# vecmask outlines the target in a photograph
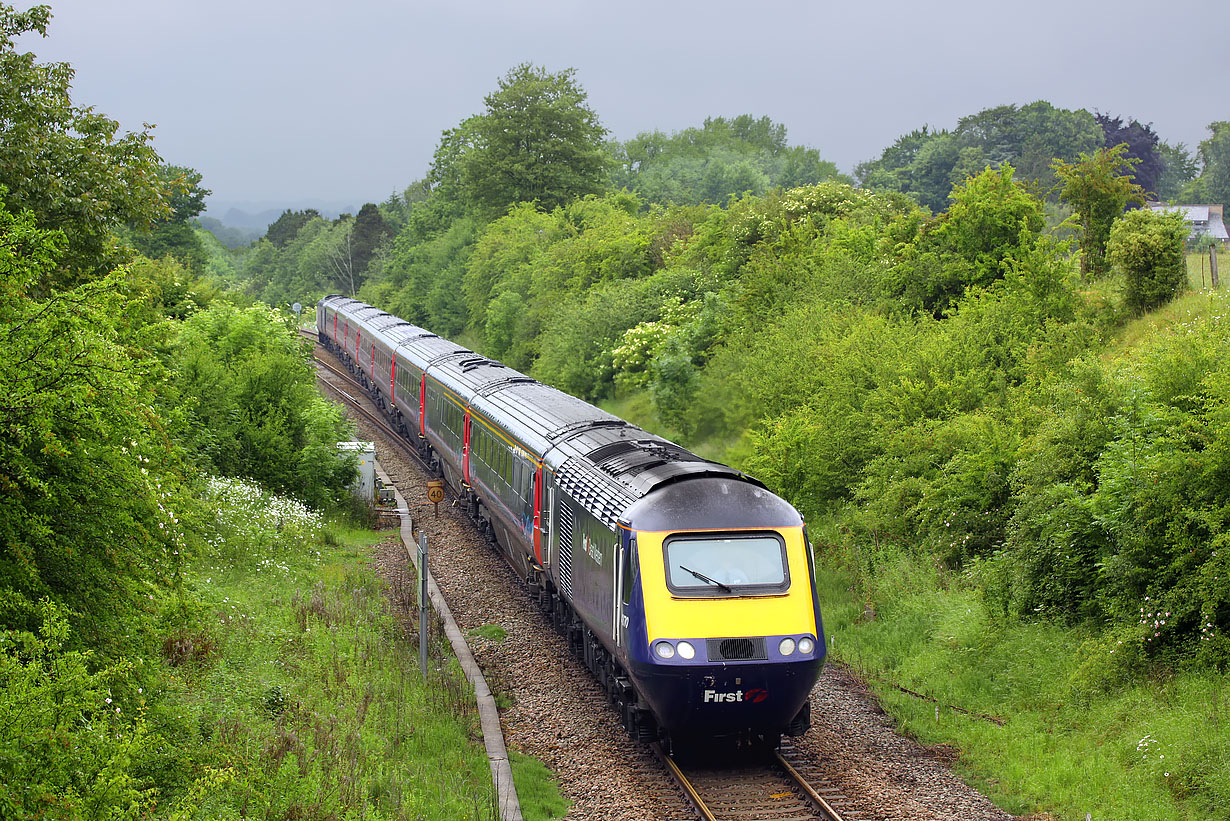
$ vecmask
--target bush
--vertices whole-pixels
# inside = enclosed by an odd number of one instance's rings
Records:
[[[1108,255],[1112,263],[1125,277],[1125,299],[1130,309],[1143,313],[1165,304],[1187,285],[1186,263],[1183,250],[1188,231],[1181,214],[1136,210],[1128,213],[1116,221],[1110,232]]]
[[[253,478],[268,489],[293,495],[319,507],[340,501],[353,474],[352,466],[336,451],[335,442],[345,438],[346,430],[340,409],[319,396],[305,343],[298,337],[291,321],[266,306],[241,310],[221,303],[188,318],[181,329],[175,355],[181,389],[190,402],[190,411],[194,424],[193,442],[216,474]]]
[[[69,630],[63,609],[44,598],[41,604],[43,625],[37,634],[17,631],[0,632],[0,817],[7,820],[77,818],[137,819],[147,817],[154,804],[154,791],[143,788],[132,772],[133,764],[148,748],[141,690],[126,687],[131,664],[125,661],[91,672],[92,653],[68,650]]]

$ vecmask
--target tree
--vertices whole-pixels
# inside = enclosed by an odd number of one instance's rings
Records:
[[[188,404],[197,450],[212,463],[212,469],[223,475],[252,478],[269,490],[294,495],[317,507],[342,499],[353,470],[338,453],[334,444],[346,434],[343,414],[316,391],[309,351],[287,317],[261,305],[241,311],[222,302],[185,320],[176,345],[177,378]]]
[[[1121,118],[1099,113],[1095,116],[1105,135],[1104,147],[1111,148],[1120,144],[1127,144],[1125,158],[1138,160],[1134,168],[1135,180],[1147,195],[1156,195],[1165,169],[1164,160],[1160,150],[1160,139],[1149,125],[1143,125],[1131,118],[1125,125]]]
[[[609,159],[603,142],[607,132],[586,102],[588,96],[576,81],[574,68],[553,74],[526,62],[513,68],[499,82],[499,89],[485,98],[486,112],[463,122],[459,128],[445,133],[433,161],[432,176],[443,187],[455,186],[463,200],[499,215],[513,203],[537,201],[547,211],[579,196],[603,191]]]
[[[687,128],[670,136],[658,131],[644,133],[614,148],[616,165],[612,178],[615,188],[627,188],[642,197],[646,202],[681,205],[706,203],[724,205],[731,197],[747,193],[760,194],[772,187],[794,188],[841,177],[835,165],[821,159],[817,149],[786,145],[786,126],[774,123],[767,117],[756,118],[745,114],[729,119],[723,117],[707,118],[701,128]]]
[[[953,189],[951,208],[926,224],[917,239],[904,247],[897,274],[900,284],[897,289],[906,300],[941,317],[968,288],[984,288],[1007,274],[1014,261],[1019,261],[1038,239],[1044,225],[1043,204],[1030,187],[1015,179],[1013,166],[1006,164],[997,169],[988,168]]]
[[[7,205],[15,211],[29,210],[43,230],[63,230],[68,243],[55,271],[48,271],[36,290],[70,286],[102,275],[126,256],[113,240],[113,231],[126,224],[148,227],[171,213],[159,172],[161,161],[151,144],[150,130],[118,135],[118,123],[86,107],[73,106],[69,92],[74,73],[68,63],[36,63],[32,53],[17,54],[13,38],[26,32],[46,36],[51,10],[39,5],[23,13],[0,2],[0,185],[7,186]]]
[[[937,213],[945,208],[952,187],[985,168],[1012,163],[1019,179],[1036,181],[1044,190],[1052,184],[1051,161],[1056,158],[1069,160],[1081,153],[1095,150],[1103,141],[1102,131],[1093,116],[1083,109],[1071,110],[1057,108],[1046,101],[1040,100],[1024,106],[1005,105],[987,109],[960,119],[954,132],[918,130],[901,138],[884,152],[880,159],[859,165],[857,173],[865,186],[906,192]]]
[[[1187,276],[1184,246],[1189,231],[1180,212],[1164,213],[1135,209],[1115,222],[1110,234],[1108,249],[1109,260],[1125,275],[1125,295],[1127,304],[1131,309],[1142,313],[1165,304],[1186,286]]]
[[[34,292],[57,267],[68,242],[60,231],[43,231],[30,211],[12,214],[4,208],[5,189],[0,190],[0,629],[35,630],[43,598],[64,606],[81,637],[108,653],[132,650],[124,638],[150,611],[150,591],[170,577],[183,547],[182,534],[172,511],[180,509],[179,451],[174,442],[174,429],[157,411],[164,388],[157,364],[148,354],[128,347],[123,336],[144,312],[126,292],[136,290],[124,269],[43,299]]]
[[[166,255],[174,256],[196,275],[203,273],[208,261],[206,252],[189,221],[204,209],[204,200],[212,192],[201,187],[202,175],[193,168],[165,165],[160,168],[159,175],[171,213],[151,226],[135,226],[131,239],[134,246],[151,259],[160,259]]]
[[[1081,274],[1099,276],[1107,271],[1106,249],[1113,223],[1123,212],[1129,202],[1144,203],[1144,192],[1130,172],[1137,162],[1125,156],[1128,146],[1121,144],[1111,148],[1101,148],[1092,154],[1082,153],[1077,162],[1070,163],[1057,158],[1052,165],[1061,182],[1060,199],[1070,205],[1074,212],[1073,218],[1081,230]]]
[[[354,219],[351,233],[352,251],[356,274],[361,284],[372,260],[379,248],[390,241],[396,229],[383,218],[380,209],[374,204],[368,203],[363,205]]]
[[[285,210],[274,223],[270,224],[264,237],[276,247],[283,248],[290,243],[304,226],[315,219],[321,219],[321,216],[317,210],[309,208],[302,211]]]
[[[1200,178],[1207,201],[1213,203],[1230,204],[1230,121],[1221,121],[1208,124],[1211,136],[1199,144],[1198,152],[1202,169]]]
[[[1172,202],[1181,197],[1185,185],[1196,178],[1198,168],[1195,160],[1182,142],[1172,146],[1164,142],[1158,142],[1158,152],[1162,162],[1162,172],[1157,184],[1157,196],[1160,200]]]

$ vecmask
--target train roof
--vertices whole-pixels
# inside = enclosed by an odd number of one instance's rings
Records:
[[[524,374],[356,300],[331,295],[323,300],[344,313],[369,320],[371,332],[387,335],[400,356],[407,357],[481,413],[502,425],[542,459],[545,467],[553,472],[559,485],[613,530],[632,505],[654,490],[679,481],[707,476],[743,483],[763,489],[762,484],[738,470],[705,459],[676,444]]]

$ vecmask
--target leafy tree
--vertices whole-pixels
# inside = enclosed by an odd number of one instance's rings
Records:
[[[1126,302],[1131,309],[1142,313],[1160,306],[1171,299],[1187,285],[1187,275],[1184,245],[1189,232],[1181,214],[1136,210],[1126,214],[1115,223],[1111,231],[1108,247],[1108,256],[1112,264],[1124,273],[1126,284]]]
[[[193,169],[180,166],[163,166],[159,172],[160,182],[166,193],[171,212],[151,226],[134,226],[130,236],[131,243],[147,257],[158,259],[169,255],[176,258],[197,276],[204,272],[208,259],[205,249],[189,221],[204,209],[204,200],[211,192],[201,187],[201,174]]]
[[[967,288],[983,288],[1005,275],[1014,261],[1035,244],[1044,225],[1043,204],[1025,185],[1015,179],[1013,166],[1005,164],[997,170],[987,169],[954,189],[950,209],[923,226],[917,239],[901,248],[901,261],[896,268],[894,291],[909,303],[925,309],[940,317]]]
[[[1211,136],[1199,144],[1198,152],[1202,169],[1200,178],[1204,200],[1211,203],[1230,204],[1230,121],[1222,121],[1209,124]]]
[[[1081,154],[1077,162],[1070,163],[1060,159],[1054,160],[1053,167],[1061,182],[1060,199],[1073,208],[1075,221],[1080,228],[1081,270],[1083,274],[1099,276],[1107,271],[1106,249],[1113,223],[1123,212],[1129,202],[1144,203],[1143,189],[1133,181],[1131,171],[1136,161],[1126,157],[1127,145],[1121,144],[1111,148],[1102,148],[1091,154]]]
[[[223,303],[194,314],[183,323],[176,345],[177,378],[184,396],[188,399],[194,445],[220,475],[253,478],[269,490],[298,497],[318,507],[339,501],[352,474],[352,468],[338,453],[334,444],[345,434],[341,411],[318,394],[306,344],[298,337],[289,318],[264,306],[241,310]]]
[[[1183,188],[1197,176],[1198,167],[1196,161],[1181,142],[1173,147],[1163,141],[1158,143],[1158,152],[1162,161],[1162,172],[1157,184],[1157,197],[1161,200],[1171,202],[1182,197]]]
[[[905,192],[937,213],[945,208],[952,187],[985,168],[1013,164],[1020,179],[1034,181],[1046,190],[1053,182],[1052,159],[1070,160],[1082,152],[1091,152],[1103,143],[1103,133],[1095,119],[1085,110],[1064,110],[1040,100],[1018,108],[1014,105],[998,106],[961,118],[953,131],[929,131],[925,128],[904,136],[883,152],[881,158],[860,165],[856,173],[864,186]]]
[[[740,115],[734,118],[707,118],[701,128],[689,128],[670,136],[657,131],[643,133],[615,148],[617,164],[613,174],[614,188],[628,188],[650,203],[697,204],[701,203],[724,204],[733,196],[748,193],[761,194],[772,186],[794,187],[842,177],[834,164],[822,160],[815,149],[786,145],[786,127],[774,123],[767,117],[755,118],[749,115]]]
[[[1147,196],[1151,195],[1156,196],[1164,170],[1164,159],[1160,150],[1160,140],[1150,125],[1143,125],[1132,118],[1125,124],[1121,118],[1098,113],[1096,118],[1105,135],[1104,147],[1111,148],[1120,144],[1127,144],[1125,158],[1136,160],[1133,170],[1135,180],[1141,187]]]
[[[205,199],[213,192],[202,187],[202,173],[187,166],[163,165],[158,176],[168,193],[168,203],[171,209],[170,221],[184,222],[199,215],[205,209]]]
[[[32,213],[11,214],[0,206],[0,414],[0,628],[36,630],[41,598],[63,605],[83,640],[111,655],[148,615],[151,591],[172,578],[185,542],[174,512],[185,507],[176,473],[181,469],[174,424],[155,409],[170,406],[156,361],[128,346],[124,337],[140,330],[132,326],[144,309],[125,294],[134,288],[123,270],[42,299],[34,290],[55,269],[67,243],[60,232],[40,230]]]
[[[47,271],[37,289],[44,293],[52,286],[68,286],[100,276],[126,257],[111,238],[115,229],[126,224],[148,227],[171,213],[160,175],[161,162],[151,143],[150,131],[117,135],[118,123],[86,107],[73,106],[69,92],[74,70],[66,63],[36,63],[32,53],[17,54],[14,39],[25,32],[45,36],[51,15],[48,6],[37,6],[24,13],[0,2],[0,185],[7,187],[6,201],[13,211],[31,211],[40,229],[63,229],[67,244],[54,271]]]
[[[499,89],[485,97],[486,111],[465,121],[458,129],[445,133],[434,159],[432,174],[438,185],[457,188],[462,200],[497,214],[513,203],[537,201],[548,210],[579,196],[601,191],[605,185],[608,160],[603,141],[607,132],[599,123],[597,116],[586,104],[587,96],[576,80],[574,68],[553,74],[527,63],[516,66],[499,80]]]
[[[93,653],[75,650],[65,608],[45,599],[39,605],[41,626],[37,633],[23,630],[6,633],[0,647],[0,725],[4,731],[0,757],[0,809],[5,819],[78,818],[103,815],[116,821],[151,817],[158,792],[141,781],[136,770],[150,757],[153,738],[145,721],[145,709],[123,715],[110,696],[131,691],[132,661],[113,662],[101,669]],[[128,708],[136,699],[124,701]]]
[[[394,226],[387,222],[376,205],[368,203],[363,205],[355,217],[351,231],[351,250],[357,274],[361,283],[373,258],[381,247],[390,240],[394,232]]]
[[[277,248],[282,248],[292,241],[302,228],[313,220],[323,219],[317,210],[309,208],[302,211],[285,210],[274,223],[270,224],[264,237]]]

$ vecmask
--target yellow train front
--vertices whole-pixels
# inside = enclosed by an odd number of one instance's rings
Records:
[[[619,602],[623,660],[640,696],[659,724],[673,739],[751,736],[801,735],[810,725],[809,694],[821,670],[825,653],[823,629],[814,583],[814,561],[800,515],[790,504],[755,483],[730,477],[700,476],[658,487],[626,510],[621,525],[629,559]]]

